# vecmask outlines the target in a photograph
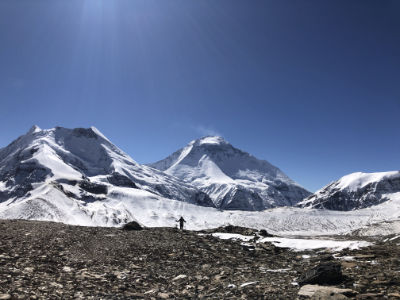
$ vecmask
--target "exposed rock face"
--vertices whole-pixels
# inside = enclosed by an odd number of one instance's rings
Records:
[[[348,175],[328,185],[314,194],[305,199],[297,205],[300,207],[345,211],[364,208],[380,204],[390,199],[391,195],[400,192],[400,172],[396,171],[395,172],[373,173],[356,173]]]
[[[6,189],[0,192],[0,201],[4,201],[8,199],[17,197],[17,198],[25,196],[29,192],[33,190],[32,184],[44,181],[47,176],[51,176],[52,173],[50,169],[43,166],[37,166],[34,162],[17,163],[18,158],[10,161],[10,165],[6,167],[1,175],[1,167],[0,170],[0,181],[4,181]],[[11,163],[15,163],[15,167],[11,168]]]
[[[260,160],[249,154],[236,148],[220,137],[205,137],[191,142],[187,146],[177,151],[168,157],[158,162],[148,165],[175,176],[194,185],[209,195],[216,207],[229,210],[259,210],[279,206],[292,206],[311,194],[292,180],[279,169],[266,161]]]
[[[85,180],[83,180],[79,182],[79,187],[91,194],[107,194],[108,190],[107,186],[106,186],[102,184],[92,182]]]
[[[109,176],[108,175],[107,180],[112,184],[116,186],[126,187],[131,188],[137,188],[137,185],[128,177],[118,173],[114,172]]]
[[[98,134],[91,128],[75,128],[74,130],[73,128],[72,134],[77,137],[83,137],[97,139],[99,138]],[[62,127],[57,127],[60,129],[62,129]]]
[[[193,195],[193,202],[203,206],[210,207],[215,207],[214,203],[213,202],[209,196],[205,193],[200,191]]]

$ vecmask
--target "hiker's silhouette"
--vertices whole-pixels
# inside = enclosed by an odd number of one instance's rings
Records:
[[[186,224],[186,222],[182,216],[181,216],[179,220],[176,221],[179,222],[180,228],[180,230],[183,230],[184,224],[185,222]]]

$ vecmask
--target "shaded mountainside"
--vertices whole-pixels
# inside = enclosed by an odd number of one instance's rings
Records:
[[[365,208],[380,204],[391,199],[400,198],[400,171],[392,172],[368,173],[354,173],[343,177],[337,181],[333,182],[307,198],[298,204],[299,207],[346,211]]]
[[[289,178],[280,170],[266,161],[260,160],[249,154],[236,148],[220,137],[205,137],[191,142],[185,147],[177,151],[168,157],[149,166],[158,169],[192,184],[209,195],[213,201],[216,207],[224,209],[253,210],[259,210],[279,206],[293,206],[311,194]]]
[[[50,214],[55,216],[69,214],[68,210],[73,207],[85,215],[87,204],[106,199],[122,197],[126,194],[145,193],[150,197],[172,199],[205,206],[213,206],[211,199],[204,193],[193,186],[163,172],[139,164],[113,144],[94,127],[70,129],[60,127],[44,130],[34,126],[28,133],[20,137],[8,146],[0,150],[0,202],[7,202],[7,208],[9,213],[15,214],[15,217],[32,218]],[[125,218],[130,218],[129,214],[120,208],[119,213],[125,214]]]

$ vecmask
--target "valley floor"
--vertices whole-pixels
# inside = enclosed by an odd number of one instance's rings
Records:
[[[71,226],[59,223],[17,220],[0,220],[0,299],[62,299],[71,298],[94,299],[191,299],[195,298],[224,299],[296,299],[299,290],[298,279],[305,270],[321,261],[333,259],[330,254],[320,249],[296,251],[285,248],[279,248],[268,242],[256,244],[254,248],[239,241],[225,240],[212,236],[210,232],[180,231],[173,228],[151,228],[139,231],[126,231],[116,228]],[[343,272],[348,278],[339,287],[349,288],[357,292],[357,299],[383,299],[400,297],[400,239],[393,238],[384,240],[371,240],[373,245],[355,250],[344,250],[334,255],[336,260],[341,261]]]

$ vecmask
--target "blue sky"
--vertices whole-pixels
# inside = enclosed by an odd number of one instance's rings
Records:
[[[0,147],[4,146],[36,124],[43,128],[96,126],[117,145],[139,162],[146,163],[162,159],[191,140],[207,134],[220,134],[235,146],[273,163],[305,187],[313,191],[346,174],[357,171],[374,172],[400,169],[400,1],[338,0],[271,1],[247,0],[117,0],[0,0]]]

